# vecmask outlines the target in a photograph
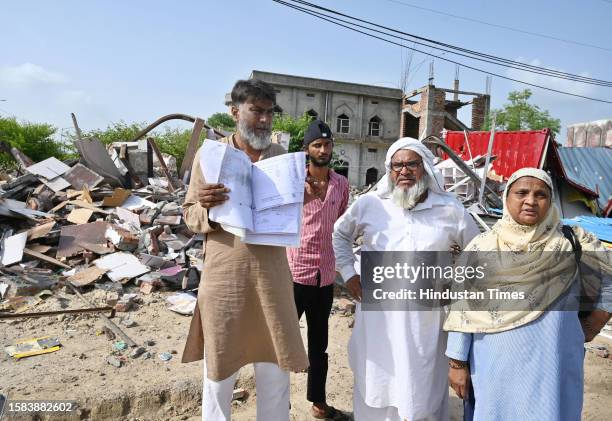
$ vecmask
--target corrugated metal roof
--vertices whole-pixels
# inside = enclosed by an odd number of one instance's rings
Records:
[[[542,168],[544,158],[551,132],[547,129],[535,131],[500,131],[495,133],[492,153],[497,157],[493,164],[493,169],[497,175],[501,175],[506,181],[516,170],[526,167]],[[465,161],[470,160],[470,151],[473,157],[479,155],[483,156],[487,154],[490,135],[490,131],[468,132],[469,150],[466,145],[464,132],[454,131],[448,131],[445,140],[448,145]],[[444,155],[444,159],[449,158]]]
[[[563,223],[567,225],[578,225],[587,231],[591,232],[597,236],[600,240],[612,243],[612,218],[601,218],[590,216],[579,216],[569,219],[562,219]]]
[[[585,147],[563,147],[557,149],[558,155],[560,159],[564,174],[570,182],[589,190],[599,194],[597,201],[601,210],[605,209],[608,203],[612,198],[612,149],[600,147],[593,148]]]

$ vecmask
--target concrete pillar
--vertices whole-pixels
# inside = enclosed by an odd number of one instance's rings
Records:
[[[358,95],[358,105],[356,114],[355,119],[356,117],[356,127],[359,129],[355,131],[355,135],[359,140],[360,142],[363,141],[364,133],[363,129],[364,125],[365,115],[364,99],[362,95]]]
[[[297,88],[292,88],[292,113],[293,118],[297,118],[299,117],[297,113],[297,105],[298,93]]]

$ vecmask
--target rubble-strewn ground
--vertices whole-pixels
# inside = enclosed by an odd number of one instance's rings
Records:
[[[156,344],[147,347],[152,358],[129,359],[119,368],[109,365],[105,359],[113,353],[112,342],[99,332],[103,325],[97,315],[61,316],[0,322],[0,345],[4,347],[17,339],[51,335],[59,338],[63,346],[60,351],[15,361],[3,352],[0,361],[1,374],[0,393],[7,394],[13,399],[77,399],[83,410],[71,419],[148,420],[198,420],[200,416],[200,399],[202,375],[202,362],[182,364],[180,358],[188,329],[190,318],[168,311],[164,298],[172,293],[157,292],[150,295],[143,295],[143,304],[128,313],[120,313],[113,319],[116,323],[127,315],[136,322],[136,327],[121,327],[138,345],[150,340]],[[347,316],[336,309],[330,320],[330,329],[328,389],[329,402],[339,409],[351,411],[352,376],[348,365],[346,347],[350,332],[351,316]],[[587,351],[585,360],[586,370],[584,420],[610,420],[610,404],[612,396],[612,362]],[[240,421],[255,420],[256,396],[252,369],[246,368],[240,375],[238,386],[247,390],[250,396],[243,402],[234,402],[234,419]],[[311,420],[308,403],[305,398],[306,374],[293,374],[291,388],[292,420]],[[62,292],[53,295],[30,311],[45,311],[81,307],[78,297]],[[461,420],[461,405],[451,392],[451,411],[453,420]],[[103,304],[107,293],[101,290],[92,290],[85,295],[97,304]],[[160,352],[176,352],[170,361],[164,362],[157,357]],[[612,348],[612,341],[607,341],[608,350]],[[305,338],[305,320],[301,321]],[[606,343],[605,339],[598,339],[598,343]]]

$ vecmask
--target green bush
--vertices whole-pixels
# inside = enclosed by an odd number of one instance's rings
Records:
[[[295,119],[290,116],[285,114],[279,117],[275,117],[273,123],[273,131],[280,131],[290,133],[290,140],[288,150],[288,152],[297,152],[302,150],[302,145],[304,137],[304,134],[310,123],[314,118],[306,113],[304,113],[299,119]]]
[[[236,125],[231,115],[227,113],[218,112],[211,115],[206,122],[210,127],[227,131],[235,131]]]
[[[0,117],[0,141],[3,141],[18,149],[35,162],[41,161],[50,157],[55,157],[61,160],[65,158],[70,152],[70,148],[53,138],[57,129],[53,126],[49,124],[22,122],[17,121],[14,117],[10,118]],[[12,157],[4,153],[0,153],[0,167],[4,169],[10,169],[17,166]]]
[[[116,142],[125,142],[130,141],[143,129],[148,125],[144,122],[136,122],[129,124],[122,120],[118,122],[109,124],[106,129],[96,129],[82,132],[83,138],[90,138],[94,137],[100,140],[103,144],[107,145]]]

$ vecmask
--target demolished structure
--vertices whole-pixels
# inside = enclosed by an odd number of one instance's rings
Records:
[[[99,313],[109,330],[129,345],[127,352],[138,350],[137,355],[143,354],[142,344],[130,338],[110,318],[117,312],[125,313],[137,307],[139,294],[150,294],[156,290],[183,291],[170,303],[172,309],[182,314],[190,314],[195,304],[195,296],[190,291],[197,288],[203,263],[203,236],[192,233],[183,222],[181,206],[195,153],[200,144],[203,133],[212,138],[223,135],[207,127],[202,119],[180,114],[173,114],[159,119],[130,140],[105,146],[97,139],[83,139],[73,114],[78,139],[75,143],[81,157],[63,162],[53,157],[34,163],[18,151],[11,150],[19,165],[18,171],[0,186],[0,319],[26,319],[66,314]],[[194,123],[192,134],[181,168],[177,168],[175,158],[161,154],[153,138],[147,136],[157,125],[173,119],[181,119]],[[76,307],[47,312],[32,311],[36,306],[57,290],[78,296]],[[84,294],[93,287],[115,292],[112,299],[93,305]],[[59,349],[59,345],[47,346],[36,341],[12,347],[9,354],[17,358],[34,354],[22,352],[24,347],[42,346],[41,350]]]

